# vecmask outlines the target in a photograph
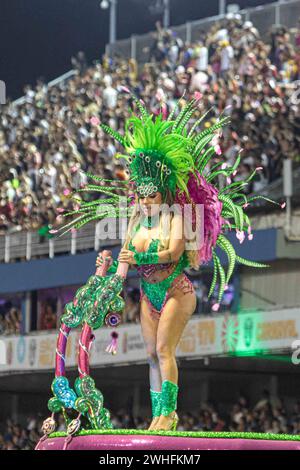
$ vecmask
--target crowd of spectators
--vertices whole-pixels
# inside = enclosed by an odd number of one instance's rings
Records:
[[[5,335],[20,334],[21,326],[21,311],[19,308],[7,305],[9,306],[4,309],[0,308],[0,335]]]
[[[217,407],[210,402],[201,404],[196,412],[186,412],[178,410],[179,416],[178,431],[208,431],[220,432],[224,431],[237,432],[258,432],[280,434],[289,434],[300,435],[300,401],[295,402],[289,412],[280,399],[272,399],[266,389],[257,403],[251,407],[244,395],[240,395],[237,401],[229,407],[227,412],[219,412]],[[30,416],[23,426],[8,419],[5,425],[0,430],[0,450],[30,450],[34,448],[41,436],[42,419]],[[142,416],[133,417],[132,413],[124,408],[110,415],[114,429],[147,429],[150,423],[150,418]],[[58,420],[57,431],[66,431],[63,417],[59,415]]]
[[[300,28],[291,32],[285,27],[273,28],[267,39],[262,39],[258,31],[250,21],[243,22],[239,14],[215,23],[207,33],[199,31],[197,39],[192,42],[184,42],[174,32],[157,27],[152,46],[144,50],[146,64],[138,64],[134,59],[126,60],[119,56],[104,56],[89,67],[82,51],[71,61],[76,70],[73,77],[49,88],[41,79],[34,88],[28,85],[24,88],[24,103],[16,106],[10,100],[1,108],[0,127],[0,234],[26,229],[40,232],[40,236],[45,239],[53,225],[61,223],[61,217],[55,209],[70,206],[69,192],[78,190],[85,185],[87,178],[84,172],[91,172],[107,178],[126,178],[122,162],[112,158],[121,148],[97,126],[89,121],[95,115],[122,133],[125,119],[129,116],[128,95],[122,91],[122,86],[130,88],[144,101],[153,113],[172,110],[186,89],[185,97],[181,101],[180,106],[196,92],[201,94],[199,115],[212,108],[207,117],[212,124],[222,112],[231,115],[231,123],[221,136],[220,141],[223,154],[217,158],[231,163],[242,149],[242,161],[235,179],[245,177],[256,167],[262,168],[247,191],[258,191],[281,175],[283,158],[299,159],[300,128],[300,108],[295,86],[300,77]]]

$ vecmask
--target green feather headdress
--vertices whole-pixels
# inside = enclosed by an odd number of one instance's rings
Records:
[[[132,116],[126,120],[124,136],[104,123],[100,124],[101,128],[124,148],[124,154],[119,153],[114,157],[125,159],[129,180],[107,179],[90,174],[86,174],[96,182],[76,191],[70,196],[76,204],[80,204],[80,208],[65,212],[64,217],[77,216],[70,222],[59,229],[61,235],[74,228],[79,229],[87,223],[113,216],[111,206],[115,206],[114,217],[121,217],[119,207],[121,199],[123,207],[127,205],[129,217],[132,207],[132,197],[129,193],[133,190],[141,195],[147,195],[156,189],[164,194],[168,187],[174,196],[176,190],[182,191],[189,197],[187,186],[188,179],[196,170],[202,173],[206,165],[215,153],[214,148],[210,144],[215,132],[229,122],[229,117],[222,117],[213,125],[199,132],[198,128],[210,110],[194,122],[189,130],[188,126],[191,118],[197,110],[199,98],[194,98],[186,103],[175,118],[180,101],[166,120],[163,120],[162,113],[155,117],[149,114],[141,101],[127,89],[123,87],[123,91],[129,93],[138,110],[138,116],[132,112]],[[97,193],[102,197],[91,202],[78,200],[78,194],[88,194]],[[124,217],[124,208],[121,213]],[[225,174],[224,170],[219,172]]]
[[[147,195],[158,190],[164,195],[166,188],[169,188],[174,196],[177,189],[185,192],[188,197],[187,182],[192,173],[203,166],[203,159],[199,160],[198,157],[205,145],[209,143],[215,132],[229,121],[228,117],[219,120],[217,124],[199,134],[196,131],[204,116],[197,120],[188,133],[187,126],[190,119],[197,109],[198,101],[195,97],[187,103],[175,119],[173,112],[167,120],[163,120],[162,113],[155,117],[149,114],[139,99],[132,95],[133,100],[137,106],[140,117],[134,115],[125,122],[125,136],[121,135],[105,124],[101,124],[102,129],[113,137],[124,147],[126,153],[116,157],[122,157],[127,161],[127,165],[130,175],[130,180],[134,182],[136,191],[142,195]],[[205,158],[211,157],[211,150],[205,154]]]
[[[190,139],[173,129],[173,122],[163,121],[161,113],[153,119],[153,115],[140,119],[135,116],[130,118],[126,121],[125,132],[125,151],[130,156],[125,156],[131,176],[130,178],[134,183],[138,191],[146,195],[151,193],[151,187],[154,186],[153,193],[156,189],[164,194],[167,186],[175,196],[176,188],[187,192],[186,184],[191,171],[193,171],[194,161],[192,156],[189,152]],[[143,191],[138,189],[144,186]]]

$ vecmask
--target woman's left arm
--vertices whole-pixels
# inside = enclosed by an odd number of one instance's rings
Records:
[[[159,258],[159,263],[164,263],[175,262],[179,260],[183,253],[185,249],[185,242],[183,226],[183,217],[179,214],[175,214],[171,222],[170,236],[170,240],[168,249],[160,251],[158,254]]]

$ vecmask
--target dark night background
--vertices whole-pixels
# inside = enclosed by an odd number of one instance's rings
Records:
[[[80,50],[84,50],[89,62],[94,59],[101,58],[108,38],[109,10],[100,10],[100,0],[0,0],[0,79],[5,81],[7,97],[17,98],[23,94],[23,86],[27,83],[34,85],[38,77],[43,76],[47,82],[71,69],[70,57]],[[119,39],[128,37],[132,34],[141,34],[155,29],[155,23],[160,17],[151,15],[147,7],[152,0],[118,0],[118,24],[117,31]],[[218,13],[218,0],[171,0],[171,24],[182,24],[189,20],[194,20]],[[267,3],[272,3],[272,0],[230,0],[226,3],[238,3],[241,8],[248,6],[255,6]]]

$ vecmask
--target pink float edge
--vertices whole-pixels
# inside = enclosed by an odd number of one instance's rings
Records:
[[[67,450],[300,450],[300,440],[259,439],[225,438],[218,438],[184,437],[157,435],[141,434],[111,434],[107,435],[103,434],[85,435],[73,437],[67,444]],[[42,440],[38,443],[35,450],[62,450],[65,444],[66,437],[55,437]]]

